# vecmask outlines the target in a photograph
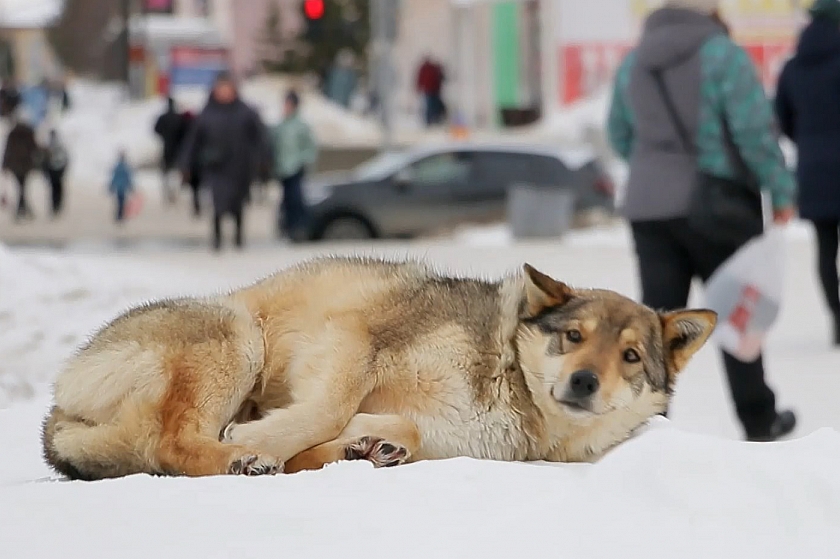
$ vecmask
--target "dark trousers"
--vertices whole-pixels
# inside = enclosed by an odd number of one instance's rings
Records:
[[[200,184],[196,183],[190,183],[189,187],[190,187],[192,193],[193,209],[193,213],[196,217],[201,215],[201,206],[200,201],[201,193]]]
[[[116,193],[116,201],[117,205],[116,210],[116,222],[122,222],[125,218],[125,209],[127,198],[127,194],[123,193]]]
[[[704,282],[740,247],[715,245],[698,236],[688,228],[684,219],[634,222],[632,228],[640,275],[644,304],[658,310],[675,310],[687,306],[692,279],[697,276]],[[775,395],[765,382],[762,357],[751,363],[745,363],[722,351],[724,365],[737,414],[748,436],[759,436],[767,433],[776,416],[775,405]]]
[[[63,203],[64,184],[63,186],[64,170],[48,170],[48,177],[51,189],[52,215],[58,215],[61,211]]]
[[[282,179],[283,193],[280,209],[280,216],[282,221],[281,230],[285,235],[293,239],[298,238],[306,224],[307,214],[303,194],[303,188],[304,170],[300,170],[295,174]]]
[[[840,287],[838,279],[838,269],[837,265],[838,251],[838,246],[840,239],[840,220],[821,220],[813,222],[817,238],[818,258],[818,272],[827,305],[835,317],[840,317]]]
[[[440,93],[425,93],[425,117],[426,125],[429,126],[439,123],[443,116],[443,102]]]
[[[233,217],[235,224],[235,230],[234,243],[236,247],[243,247],[243,224],[244,220],[243,213],[244,215],[243,209],[240,205],[227,213]],[[227,214],[221,214],[217,212],[214,215],[213,225],[214,229],[213,248],[217,250],[221,248],[221,224],[223,217]]]
[[[19,194],[18,199],[18,205],[16,214],[18,218],[29,216],[32,214],[30,207],[29,207],[26,195],[26,182],[28,173],[20,174],[15,173],[14,175],[18,185],[18,190]]]

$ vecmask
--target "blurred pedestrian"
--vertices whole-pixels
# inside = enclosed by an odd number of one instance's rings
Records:
[[[418,70],[416,82],[417,91],[422,95],[424,103],[424,118],[427,126],[438,124],[442,121],[445,113],[445,107],[442,98],[442,89],[445,78],[443,67],[429,56],[426,56]]]
[[[38,84],[22,88],[21,93],[22,103],[25,108],[34,129],[38,130],[43,122],[46,120],[49,108],[50,88],[49,81],[43,78]]]
[[[8,117],[13,114],[20,104],[21,100],[21,95],[14,78],[5,79],[0,87],[0,117]]]
[[[201,170],[197,158],[193,158],[188,175],[181,177],[185,180],[181,181],[190,188],[192,197],[193,207],[193,215],[196,219],[201,216]],[[184,112],[182,116],[184,125],[185,137],[188,136],[192,127],[195,123],[196,115],[190,110]]]
[[[69,155],[66,148],[58,135],[57,131],[54,129],[50,131],[49,140],[45,150],[44,159],[44,169],[50,185],[51,193],[51,207],[53,217],[57,217],[61,212],[63,207],[64,193],[64,178],[65,172],[69,163]]]
[[[837,262],[840,239],[840,102],[840,3],[836,0],[817,0],[810,9],[812,19],[800,35],[795,55],[784,67],[778,84],[775,105],[777,115],[783,133],[795,142],[798,148],[797,175],[800,190],[798,204],[800,216],[812,222],[816,234],[819,276],[827,305],[833,320],[833,343],[840,347],[840,291]]]
[[[303,191],[303,183],[307,169],[316,162],[318,152],[316,142],[310,127],[303,121],[299,110],[300,100],[296,91],[288,91],[284,101],[284,118],[274,130],[272,136],[275,171],[284,188],[278,217],[280,222],[280,231],[293,241],[302,240],[305,235],[307,215]]]
[[[183,116],[177,111],[175,102],[172,97],[168,97],[166,111],[158,117],[154,127],[154,132],[161,138],[163,145],[161,164],[162,182],[162,191],[164,200],[171,204],[176,200],[176,188],[172,182],[172,172],[176,167],[179,148],[184,138],[186,124]]]
[[[13,117],[14,124],[8,135],[3,159],[2,168],[10,172],[17,181],[19,194],[16,215],[16,220],[27,218],[32,219],[34,215],[28,203],[26,185],[29,174],[36,167],[39,149],[35,136],[35,130],[18,114]]]
[[[354,66],[355,60],[353,52],[346,48],[338,53],[334,62],[331,66],[327,74],[325,82],[325,94],[329,99],[345,108],[350,108],[351,99],[356,89],[358,77]]]
[[[117,162],[113,170],[109,188],[109,192],[115,197],[116,205],[116,212],[115,219],[117,223],[122,223],[125,219],[125,214],[126,204],[130,195],[134,190],[133,172],[128,162],[125,150],[120,150]]]
[[[200,167],[202,186],[208,187],[212,193],[214,211],[213,248],[217,250],[221,249],[221,219],[227,215],[233,216],[236,226],[234,242],[237,248],[243,247],[244,207],[250,197],[250,188],[263,153],[265,140],[257,112],[242,101],[232,76],[222,71],[215,81],[207,104],[198,117],[186,140],[179,161],[180,170],[188,179],[193,163]]]
[[[623,61],[618,71],[608,122],[608,135],[614,149],[629,162],[630,175],[622,211],[631,224],[645,304],[657,309],[676,309],[686,306],[693,277],[706,281],[736,251],[763,230],[759,188],[771,194],[775,223],[786,224],[793,215],[794,180],[787,168],[774,129],[773,111],[746,50],[734,43],[719,22],[718,0],[666,0],[663,7],[651,13],[645,22],[640,43]],[[777,411],[774,392],[766,383],[762,357],[747,364],[724,352],[723,359],[737,414],[749,440],[776,440],[795,429],[796,417],[792,411]],[[735,220],[726,220],[726,210],[736,210]]]

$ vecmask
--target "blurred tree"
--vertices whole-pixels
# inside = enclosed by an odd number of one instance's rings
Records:
[[[306,0],[299,0],[300,15],[303,24],[297,36],[292,38],[286,37],[282,30],[282,17],[280,9],[273,2],[267,16],[260,42],[263,52],[261,59],[264,70],[272,72],[285,72],[294,74],[315,73],[323,80],[330,66],[334,63],[339,52],[346,49],[353,53],[362,73],[366,71],[367,49],[370,36],[369,0],[323,0],[322,5],[306,4]]]
[[[55,26],[48,30],[48,38],[63,65],[75,72],[110,79],[120,79],[123,73],[124,57],[118,43],[122,29],[121,16],[121,3],[110,0],[65,0],[62,14]]]

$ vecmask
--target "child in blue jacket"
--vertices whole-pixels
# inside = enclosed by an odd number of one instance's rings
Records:
[[[112,172],[112,176],[109,189],[109,192],[116,197],[117,204],[116,221],[121,223],[125,217],[125,207],[127,198],[134,188],[132,171],[127,161],[125,152],[120,150],[118,160]]]

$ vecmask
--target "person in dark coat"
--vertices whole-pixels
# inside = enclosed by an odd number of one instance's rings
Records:
[[[826,302],[833,319],[833,344],[840,346],[840,287],[838,283],[837,257],[840,238],[840,102],[840,3],[836,0],[817,0],[811,7],[812,20],[803,30],[799,38],[795,55],[784,67],[778,84],[775,105],[778,121],[783,133],[796,143],[798,150],[797,178],[799,185],[799,216],[812,222],[816,233],[818,253],[818,270]]]
[[[198,164],[198,158],[194,158],[191,163],[191,167],[187,176],[183,177],[184,179],[183,184],[188,185],[192,193],[193,209],[193,215],[196,219],[201,216],[201,202],[200,197],[201,193],[200,189],[201,181],[201,170]],[[196,117],[194,113],[186,110],[183,114],[185,137],[188,136],[192,127],[195,123]]]
[[[264,149],[265,140],[259,118],[255,110],[240,99],[235,83],[229,74],[223,72],[216,80],[207,104],[198,117],[187,138],[179,162],[182,173],[188,178],[194,162],[200,167],[202,186],[211,189],[214,211],[214,236],[213,245],[216,250],[221,249],[221,219],[226,215],[232,216],[236,224],[235,245],[241,248],[243,244],[243,208],[250,198],[250,186],[255,177]]]
[[[0,117],[8,117],[13,114],[20,104],[21,100],[21,94],[16,84],[13,79],[4,80],[2,87],[0,87]]]
[[[64,176],[69,163],[69,156],[66,148],[58,135],[57,131],[53,129],[50,132],[49,142],[46,148],[44,156],[44,170],[50,184],[52,208],[52,213],[53,217],[57,217],[61,212],[63,204],[64,194]]]
[[[29,124],[18,118],[8,135],[2,165],[2,169],[10,172],[15,178],[18,184],[19,192],[19,200],[16,215],[17,220],[24,218],[32,218],[33,214],[28,204],[26,196],[26,182],[29,174],[36,167],[39,147],[36,141],[34,129]]]
[[[170,173],[176,166],[179,149],[185,134],[185,122],[183,116],[176,110],[175,101],[170,97],[167,102],[167,110],[159,116],[153,129],[163,142],[163,152],[161,164],[163,192],[166,200],[173,204],[175,197],[175,191],[170,182]]]

